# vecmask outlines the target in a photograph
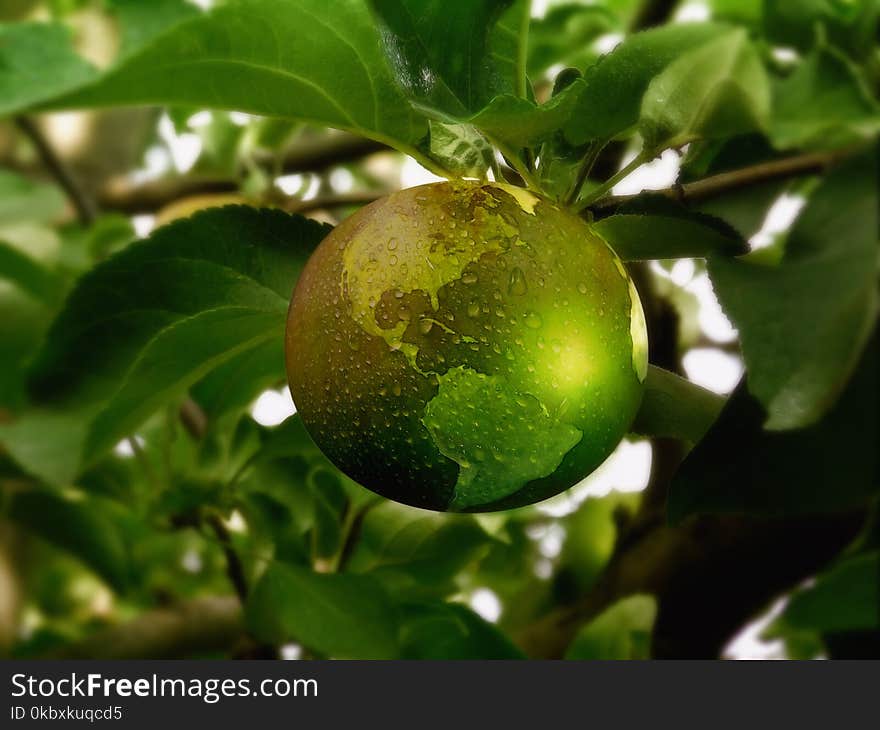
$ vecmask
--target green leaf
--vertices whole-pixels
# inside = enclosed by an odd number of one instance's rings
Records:
[[[402,659],[452,660],[477,659],[485,660],[500,659],[525,659],[524,655],[498,628],[487,622],[465,606],[451,603],[411,603],[400,607],[403,614],[401,631]]]
[[[96,71],[73,51],[70,34],[64,26],[51,23],[18,23],[14,24],[0,24],[0,117],[13,114],[43,102],[84,84],[96,75]]]
[[[769,411],[769,428],[793,428],[813,423],[830,407],[845,384],[872,329],[877,309],[876,269],[878,220],[876,164],[874,155],[868,154],[852,159],[831,173],[814,193],[791,230],[782,261],[777,266],[753,263],[749,256],[737,261],[715,256],[709,260],[709,272],[723,308],[739,330],[751,390]]]
[[[634,127],[638,121],[643,96],[653,78],[684,52],[697,48],[727,31],[725,26],[708,23],[671,25],[635,34],[628,38],[609,54],[587,69],[584,76],[584,88],[564,129],[566,138],[573,144],[580,145],[591,140],[603,140],[610,139]]]
[[[783,432],[767,431],[761,428],[767,413],[741,384],[731,397],[712,428],[685,460],[672,482],[668,504],[668,519],[675,524],[691,514],[716,513],[740,513],[769,516],[803,515],[851,509],[863,504],[880,490],[877,474],[875,443],[878,426],[878,341],[876,337],[865,354],[860,367],[835,406],[820,422],[805,428]]]
[[[63,483],[74,476],[70,470],[79,460],[86,464],[131,431],[163,403],[173,401],[215,367],[273,339],[282,340],[287,305],[298,274],[312,250],[328,232],[330,227],[276,211],[232,207],[209,210],[159,229],[147,240],[130,246],[83,275],[58,316],[34,364],[30,390],[41,409],[30,411],[11,424],[0,426],[0,437],[24,466],[48,478],[47,466],[33,459],[45,450],[26,443],[27,436],[44,427],[62,430],[71,419],[83,425],[65,439],[65,452],[57,455],[64,468],[52,467],[51,481]],[[73,438],[85,439],[78,450],[69,440]]]
[[[650,82],[643,98],[639,125],[646,149],[655,153],[667,147],[675,147],[699,138],[721,138],[763,129],[766,125],[770,110],[770,87],[763,65],[746,32],[738,28],[678,57]]]
[[[514,148],[533,146],[547,138],[561,127],[569,118],[580,94],[583,90],[583,81],[576,81],[544,104],[538,105],[530,100],[507,94],[495,97],[490,103],[470,119],[470,123],[493,138]]]
[[[224,416],[244,409],[262,392],[268,388],[276,386],[285,381],[284,352],[283,338],[268,340],[231,358],[211,372],[190,389],[192,397],[202,408],[211,423]]]
[[[451,3],[440,0],[368,0],[380,22],[385,52],[394,69],[401,86],[412,99],[422,106],[459,118],[479,109],[498,93],[515,90],[514,80],[499,73],[492,55],[489,41],[491,31],[512,0],[475,0]]]
[[[778,83],[775,95],[771,134],[774,144],[781,149],[804,147],[832,149],[872,138],[880,129],[880,106],[872,96],[860,71],[842,53],[826,46],[814,50],[795,70],[789,77]]]
[[[42,302],[51,302],[61,293],[62,283],[59,277],[16,247],[12,246],[0,241],[0,280],[10,281],[29,294]]]
[[[576,3],[568,3],[551,7],[543,18],[534,20],[529,28],[528,47],[528,71],[530,76],[537,76],[556,64],[585,69],[589,62],[595,61],[595,52],[589,47],[600,35],[621,29],[616,16],[606,7],[599,5],[587,5]]]
[[[794,593],[779,621],[793,629],[809,629],[822,632],[835,632],[880,629],[880,552],[875,551],[844,558],[830,569],[817,577],[815,584]]]
[[[619,208],[616,214],[596,222],[593,227],[624,260],[670,259],[707,257],[714,254],[735,255],[746,252],[748,248],[746,241],[731,227],[719,219],[702,213],[692,212],[668,199],[655,196],[639,196],[641,197]]]
[[[495,0],[499,6],[507,4],[507,9],[503,11],[489,34],[489,49],[490,57],[496,71],[495,87],[501,90],[510,89],[519,96],[526,97],[528,90],[527,68],[528,54],[528,47],[527,43],[530,23],[531,0]]]
[[[295,640],[312,650],[333,658],[347,659],[387,659],[399,656],[395,609],[378,582],[366,576],[343,574],[320,574],[298,566],[275,563],[271,565],[253,589],[247,603],[246,618],[251,631],[260,638],[272,642]]]
[[[643,399],[632,429],[634,433],[647,436],[679,438],[691,444],[698,443],[718,417],[724,404],[722,397],[670,372],[649,364]]]
[[[63,193],[54,185],[32,181],[12,172],[0,169],[0,226],[8,226],[16,223],[27,222],[50,223],[64,211],[65,201]],[[0,69],[2,69],[2,61],[0,61]]]
[[[494,152],[490,144],[473,126],[466,124],[450,124],[432,121],[428,124],[430,128],[430,156],[455,176],[485,179],[487,170],[493,165]]]
[[[424,136],[427,128],[398,89],[380,46],[378,32],[365,4],[356,0],[340,0],[331,4],[317,0],[279,3],[275,0],[232,0],[187,20],[170,26],[93,83],[50,103],[52,108],[65,108],[161,104],[237,110],[256,114],[294,118],[358,133],[408,149]]]
[[[175,24],[199,14],[199,8],[186,0],[151,0],[147,2],[140,0],[108,0],[110,9],[116,17],[121,28],[120,54],[124,56],[141,48]]]
[[[650,659],[650,640],[657,609],[656,599],[649,595],[635,595],[619,601],[606,610],[580,631],[566,653],[566,659],[575,660],[595,660]]]
[[[491,540],[475,519],[469,516],[448,516],[424,512],[390,502],[385,502],[369,510],[362,524],[358,543],[348,563],[348,569],[354,572],[368,573],[381,579],[398,594],[402,591],[418,594],[449,595],[454,589],[453,579],[471,563],[487,550]]]
[[[17,493],[12,499],[8,514],[13,521],[39,535],[63,550],[77,557],[116,589],[122,589],[127,582],[129,562],[127,548],[123,535],[102,503],[95,499],[83,500],[66,499],[52,492],[35,490]]]
[[[804,53],[812,48],[822,36],[826,36],[837,46],[852,53],[857,57],[869,54],[876,45],[876,36],[880,19],[880,3],[875,0],[861,0],[854,2],[835,0],[765,0],[763,9],[764,31],[768,39],[775,44],[792,47]]]

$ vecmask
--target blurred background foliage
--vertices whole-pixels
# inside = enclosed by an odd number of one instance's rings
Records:
[[[874,0],[636,0],[476,2],[314,2],[145,0],[1,0],[0,5],[0,655],[18,657],[450,658],[847,657],[880,655],[880,589],[877,445],[877,132],[880,128],[880,4]],[[654,371],[635,432],[599,471],[564,495],[530,508],[477,516],[433,514],[382,500],[340,474],[315,447],[296,417],[285,386],[282,335],[287,297],[306,258],[329,229],[359,206],[390,191],[436,179],[437,174],[505,177],[581,208],[628,261],[649,317],[652,363],[692,382]],[[271,61],[297,81],[250,67]],[[295,43],[304,21],[316,41]],[[420,85],[425,68],[443,83]],[[189,75],[193,47],[204,65]]]

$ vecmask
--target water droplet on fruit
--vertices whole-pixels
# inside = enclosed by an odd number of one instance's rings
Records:
[[[528,288],[524,273],[519,267],[515,267],[510,274],[508,285],[508,293],[512,295],[523,295],[527,293]]]
[[[542,319],[538,313],[534,312],[530,312],[526,315],[525,322],[528,328],[535,329],[540,329],[543,323]]]

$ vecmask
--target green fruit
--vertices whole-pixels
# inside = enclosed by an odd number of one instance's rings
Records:
[[[454,181],[399,191],[364,208],[336,228],[315,251],[300,277],[289,312],[286,347],[288,375],[293,397],[304,424],[320,448],[342,471],[373,491],[403,503],[436,510],[482,511],[515,507],[545,499],[579,482],[608,456],[629,428],[640,402],[647,365],[647,334],[640,301],[622,263],[606,244],[582,219],[521,189],[504,185]]]

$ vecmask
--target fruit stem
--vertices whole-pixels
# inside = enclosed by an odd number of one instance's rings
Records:
[[[576,178],[564,201],[565,205],[570,206],[575,203],[585,182],[589,176],[602,150],[608,142],[598,140],[591,143],[578,169]]]
[[[573,208],[575,212],[580,212],[603,197],[612,190],[615,185],[630,175],[636,169],[651,159],[652,155],[642,151],[629,163],[598,187],[589,193],[576,204]]]

